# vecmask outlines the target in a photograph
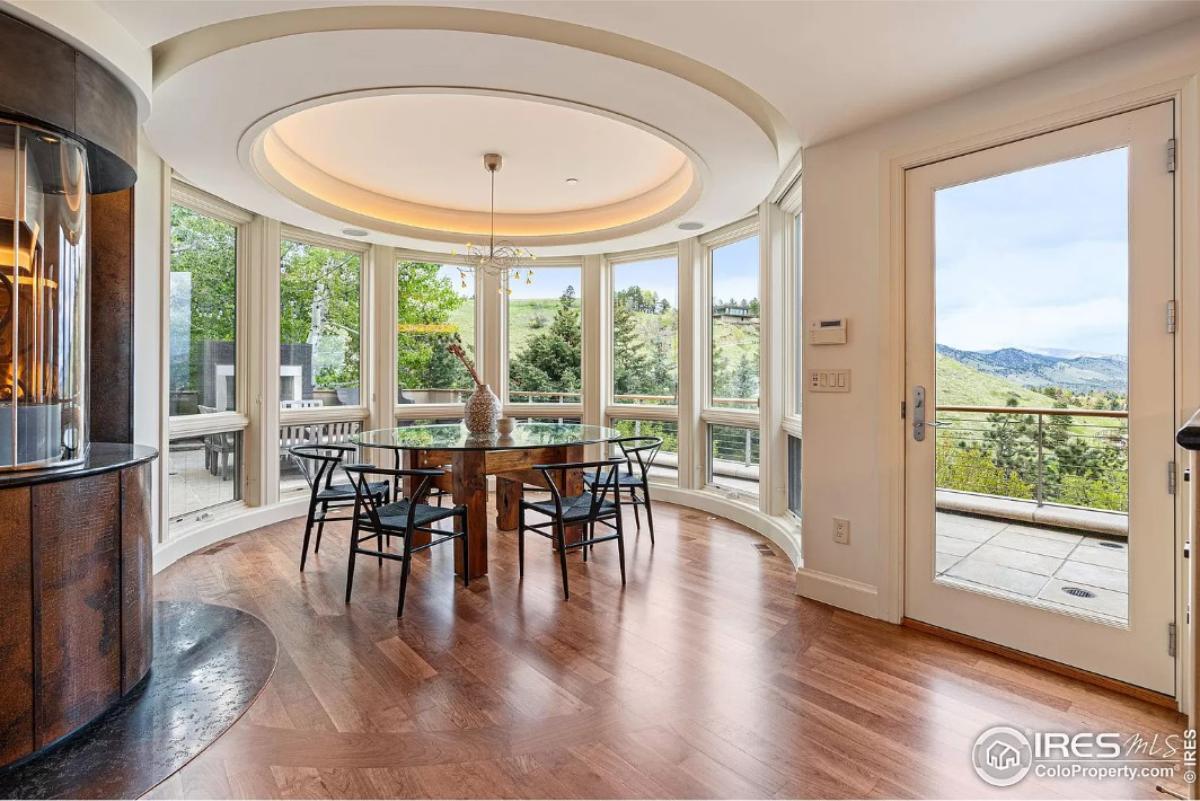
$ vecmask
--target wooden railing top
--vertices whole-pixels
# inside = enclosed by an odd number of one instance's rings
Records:
[[[1068,408],[1025,407],[999,406],[947,405],[938,405],[935,410],[942,412],[988,413],[1021,415],[1072,416],[1123,419],[1128,417],[1128,410],[1103,410]]]

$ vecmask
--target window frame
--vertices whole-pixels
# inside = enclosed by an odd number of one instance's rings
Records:
[[[504,415],[516,418],[543,417],[579,417],[583,420],[586,394],[588,387],[584,376],[588,333],[584,310],[588,301],[585,297],[587,279],[585,256],[540,258],[531,266],[535,273],[547,269],[577,269],[579,273],[578,297],[581,325],[581,379],[580,400],[572,403],[531,403],[513,402],[510,398],[510,376],[509,305],[511,296],[504,291],[504,281],[487,281],[484,285],[497,285],[500,296],[500,306],[499,322],[501,347],[498,374],[500,390],[497,394],[501,401]]]
[[[712,349],[713,345],[711,316],[713,304],[712,284],[713,254],[719,248],[755,236],[759,236],[759,256],[758,277],[760,306],[763,301],[763,289],[764,282],[762,233],[759,215],[755,214],[703,235],[698,240],[703,268],[699,277],[702,287],[701,295],[703,303],[696,316],[700,336],[698,337],[704,368],[698,382],[693,378],[699,392],[699,425],[693,435],[702,455],[701,472],[702,489],[724,495],[729,490],[712,482],[710,431],[712,424],[758,429],[761,449],[763,404],[762,350],[760,341],[759,380],[760,384],[759,403],[754,410],[718,408],[712,405]],[[762,482],[763,467],[760,456],[760,487]],[[753,503],[757,506],[762,496],[761,491]]]
[[[656,415],[655,419],[663,420],[668,419],[677,420],[682,380],[680,365],[681,312],[682,295],[680,277],[680,252],[677,244],[603,255],[602,307],[603,311],[602,342],[604,369],[602,375],[602,413],[605,420],[610,417],[635,418],[646,417],[640,413],[646,409],[669,410],[670,416]],[[623,265],[656,260],[666,258],[672,259],[675,263],[676,311],[676,346],[675,351],[676,373],[675,402],[671,404],[645,404],[633,402],[619,402],[615,400],[613,383],[614,377],[613,364],[615,349],[615,332],[611,324],[614,314],[616,268]],[[633,415],[622,414],[622,410],[635,411]],[[603,330],[607,328],[607,337]]]
[[[250,348],[250,327],[245,314],[248,286],[246,276],[249,229],[254,217],[242,209],[188,184],[177,176],[169,176],[169,190],[164,192],[162,281],[161,346],[162,404],[164,425],[161,438],[162,452],[169,455],[171,441],[226,433],[241,434],[244,446],[249,420],[250,388],[247,376]],[[234,364],[235,384],[234,409],[210,414],[169,415],[170,337],[170,292],[172,228],[171,211],[176,205],[195,213],[231,225],[235,230],[235,359]],[[237,509],[245,506],[246,472],[244,464],[236,467],[240,485],[236,488],[234,500],[195,510],[173,517],[168,512],[170,487],[164,458],[162,492],[164,529],[185,528],[191,524],[211,520],[215,510]]]
[[[392,268],[395,280],[392,285],[390,339],[388,345],[391,354],[390,365],[395,379],[397,357],[395,332],[398,320],[398,272],[403,262],[418,262],[437,263],[443,266],[464,268],[472,273],[474,296],[475,340],[473,344],[476,371],[487,381],[487,360],[485,350],[482,346],[485,325],[483,295],[485,283],[478,271],[453,255],[396,248]],[[462,417],[465,403],[432,404],[399,404],[393,399],[392,420],[397,421]]]
[[[332,406],[307,409],[278,409],[278,426],[353,421],[365,422],[369,416],[369,406],[364,402],[373,383],[371,354],[375,343],[371,342],[371,334],[368,323],[370,311],[374,306],[374,299],[369,280],[370,273],[371,247],[369,243],[344,239],[287,225],[281,225],[278,241],[280,252],[284,241],[292,241],[309,246],[357,253],[359,259],[359,403],[355,405]],[[280,366],[281,326],[281,293],[276,294],[276,352],[268,356],[275,368],[274,380],[278,381],[278,370]],[[282,255],[277,255],[276,268],[281,280],[282,270]]]

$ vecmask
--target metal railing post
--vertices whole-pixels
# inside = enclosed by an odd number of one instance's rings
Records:
[[[744,438],[745,451],[744,458],[744,466],[749,467],[752,462],[752,432],[749,428],[745,429]]]
[[[1039,507],[1044,506],[1044,493],[1043,489],[1044,479],[1043,434],[1043,415],[1039,413],[1037,416],[1037,472],[1036,495],[1036,502]]]

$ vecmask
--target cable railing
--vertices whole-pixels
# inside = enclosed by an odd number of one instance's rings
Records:
[[[936,485],[940,489],[1034,501],[1039,507],[1049,504],[1122,512],[1128,510],[1128,411],[1069,408],[1027,408],[1006,406],[938,405],[934,426],[936,433]]]
[[[470,388],[405,388],[401,389],[402,403],[462,403],[472,393]],[[547,403],[580,404],[583,399],[583,391],[520,390],[510,389],[508,395],[513,403]],[[612,396],[613,402],[617,404],[640,405],[674,405],[678,402],[677,395],[635,393],[619,393]],[[760,404],[758,398],[713,397],[712,403],[719,406],[757,409]]]

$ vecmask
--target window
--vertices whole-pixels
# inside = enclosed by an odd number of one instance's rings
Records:
[[[174,203],[171,208],[171,241],[169,287],[169,415],[178,416],[236,410],[236,363],[237,226]]]
[[[789,511],[797,517],[801,517],[802,501],[802,474],[801,470],[802,462],[802,442],[800,438],[788,435],[787,440],[788,445],[787,456],[788,484],[787,503]]]
[[[611,342],[612,400],[616,404],[673,405],[677,403],[678,375],[678,302],[676,258],[670,257],[614,264],[612,268],[612,338]]]
[[[581,283],[581,267],[552,267],[536,269],[530,282],[512,280],[507,298],[509,403],[582,403],[582,342],[580,289]]]
[[[610,421],[610,425],[618,430],[623,437],[636,436],[659,437],[663,443],[649,471],[651,478],[658,482],[673,485],[678,485],[678,424],[672,420],[626,419],[619,418]]]
[[[758,493],[760,461],[760,440],[758,428],[713,424],[708,427],[708,480],[710,484],[727,492],[732,496],[746,495],[756,497]]]
[[[792,368],[794,380],[793,386],[794,400],[793,413],[798,416],[802,413],[804,387],[803,364],[802,357],[804,344],[805,330],[802,301],[803,293],[802,277],[803,273],[803,253],[802,249],[803,237],[802,215],[796,214],[794,222],[794,233],[791,270],[792,296],[793,356],[794,363]]]
[[[360,292],[361,256],[358,252],[315,245],[291,239],[282,239],[280,258],[280,402],[283,409],[308,408],[344,405],[360,406]]]
[[[710,357],[711,407],[757,411],[759,392],[759,338],[760,334],[759,267],[759,237],[755,235],[714,248],[711,252]]]
[[[206,519],[214,507],[241,500],[242,431],[227,431],[201,435],[172,437],[169,444],[167,461],[168,483],[168,516],[172,525]]]
[[[281,424],[279,430],[279,491],[281,496],[291,492],[309,489],[301,463],[290,452],[291,448],[303,445],[352,445],[351,437],[361,432],[362,424],[357,420],[338,420],[334,421],[306,423],[298,422]],[[343,457],[343,462],[368,461],[361,453],[357,456],[347,455]],[[334,482],[344,481],[344,475],[334,475]]]
[[[471,359],[475,361],[475,277],[473,272],[454,266],[435,263],[404,261],[397,266],[397,317],[396,340],[398,392],[397,402],[401,404],[462,403],[475,387],[467,370],[446,348],[454,341],[459,341]]]
[[[167,501],[169,528],[210,518],[214,508],[242,500],[242,430],[246,420],[238,415],[237,371],[238,224],[177,201],[170,208],[170,258],[167,291],[168,392]],[[190,189],[178,188],[178,196],[208,209],[209,201]]]

